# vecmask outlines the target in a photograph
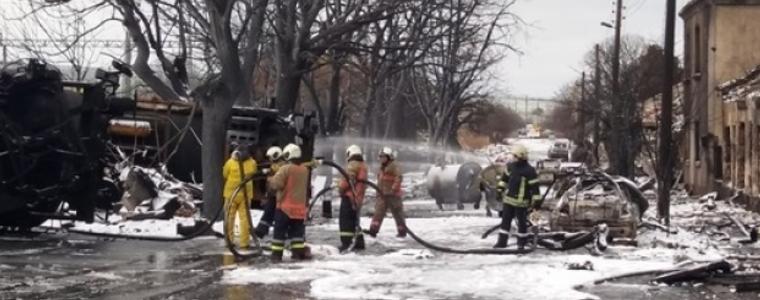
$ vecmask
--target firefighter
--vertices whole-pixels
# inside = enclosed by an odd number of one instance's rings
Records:
[[[270,188],[277,192],[277,199],[274,220],[274,234],[271,246],[273,263],[282,261],[285,241],[289,240],[293,259],[300,260],[309,259],[310,255],[305,246],[305,226],[304,221],[307,214],[307,193],[309,182],[309,169],[301,161],[301,148],[294,144],[288,144],[283,150],[283,158],[287,163],[280,167],[276,174],[268,180]]]
[[[501,180],[506,168],[506,158],[502,156],[498,156],[494,163],[482,170],[479,176],[480,186],[480,191],[485,195],[486,203],[486,214],[488,217],[492,216],[491,207],[488,203],[501,203],[501,200],[499,199],[498,184]]]
[[[517,217],[518,233],[526,234],[528,225],[527,220],[529,207],[539,206],[541,198],[539,190],[537,171],[528,163],[528,156],[527,149],[521,145],[517,145],[513,151],[515,160],[507,166],[507,169],[499,183],[499,188],[502,193],[503,205],[502,220],[497,243],[493,247],[506,249],[512,220]],[[524,249],[526,237],[518,237],[518,249]]]
[[[247,211],[250,206],[250,202],[254,195],[253,181],[248,181],[232,200],[233,194],[244,179],[253,176],[257,171],[257,165],[255,160],[251,157],[247,145],[238,145],[232,153],[231,156],[223,166],[224,187],[223,194],[225,201],[231,201],[231,203],[225,203],[225,206],[230,208],[226,215],[231,219],[226,223],[226,227],[227,238],[233,242],[233,232],[236,214],[239,220],[240,236],[240,248],[245,249],[249,248],[250,235],[249,220]]]
[[[339,250],[342,252],[347,251],[356,237],[356,239],[353,250],[363,250],[365,247],[364,238],[362,232],[357,230],[359,227],[359,217],[358,213],[361,209],[363,203],[366,187],[364,183],[358,182],[368,180],[368,170],[363,158],[362,152],[360,147],[356,145],[351,145],[346,149],[347,164],[346,171],[350,177],[351,185],[344,177],[339,184],[339,188],[341,199],[339,221],[339,232],[341,243]],[[353,183],[354,190],[350,190]]]
[[[276,208],[276,194],[274,191],[268,190],[263,205],[263,214],[256,228],[255,232],[258,237],[262,238],[268,235],[273,222]],[[270,179],[275,174],[284,163],[282,157],[282,148],[275,146],[268,148],[266,153],[266,157],[270,164],[269,169],[265,169],[265,174],[269,175]]]
[[[397,237],[404,238],[407,233],[403,212],[402,193],[401,189],[402,175],[400,170],[395,161],[395,156],[392,149],[388,147],[384,147],[379,154],[381,166],[378,176],[378,184],[380,188],[381,195],[379,195],[375,206],[375,210],[370,229],[368,233],[375,238],[381,226],[387,210],[390,209],[396,223],[397,231]]]

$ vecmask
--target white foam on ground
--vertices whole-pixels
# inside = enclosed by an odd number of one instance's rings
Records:
[[[510,299],[587,299],[592,296],[573,290],[574,286],[602,277],[625,272],[662,268],[672,266],[672,255],[643,260],[644,256],[628,249],[618,257],[612,258],[597,257],[585,254],[554,253],[543,251],[521,256],[471,255],[457,255],[432,252],[406,239],[395,239],[395,226],[392,219],[387,219],[376,239],[366,237],[368,248],[381,246],[400,250],[378,256],[351,253],[342,255],[327,253],[315,261],[293,264],[289,262],[266,269],[243,267],[225,272],[222,282],[226,284],[310,282],[311,289],[310,296],[322,299],[452,299],[464,297]],[[441,218],[409,219],[408,224],[419,235],[437,244],[458,248],[480,248],[489,247],[494,243],[495,235],[484,241],[479,237],[485,229],[499,222],[495,218],[460,216]],[[591,261],[595,265],[596,271],[567,271],[566,263]],[[310,230],[337,231],[337,224],[330,223],[309,227]],[[362,218],[362,224],[368,224],[369,218]]]

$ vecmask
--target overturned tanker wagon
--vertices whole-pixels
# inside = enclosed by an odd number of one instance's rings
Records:
[[[116,61],[112,65],[117,71],[110,72],[98,69],[96,73],[97,82],[71,82],[63,80],[60,71],[43,61],[34,59],[26,61],[17,61],[2,67],[0,71],[0,191],[0,226],[12,228],[24,228],[36,226],[48,219],[70,219],[93,221],[95,208],[111,210],[114,203],[121,199],[124,191],[114,167],[124,156],[131,157],[136,164],[151,167],[165,163],[168,171],[180,179],[188,181],[201,178],[201,154],[200,139],[202,111],[194,111],[189,103],[160,101],[140,101],[132,97],[116,97],[120,76],[133,74],[127,65]],[[228,125],[227,142],[247,143],[258,160],[262,160],[266,147],[294,142],[302,146],[305,156],[312,156],[315,130],[314,115],[294,115],[285,117],[273,110],[235,107]]]

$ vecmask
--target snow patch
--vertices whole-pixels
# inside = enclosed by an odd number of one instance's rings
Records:
[[[339,275],[337,271],[320,269],[300,268],[269,268],[265,269],[257,268],[238,268],[224,272],[222,279],[222,284],[241,285],[252,283],[271,284],[281,284],[302,282],[314,280],[323,277],[327,277]]]
[[[125,279],[125,278],[116,274],[108,272],[93,272],[86,274],[86,276],[91,277],[102,279],[115,281],[117,280],[121,280]]]

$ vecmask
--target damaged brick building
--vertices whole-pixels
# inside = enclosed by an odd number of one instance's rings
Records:
[[[760,117],[757,112],[760,107],[760,75],[757,67],[760,63],[760,0],[692,0],[681,10],[680,15],[684,22],[684,100],[688,133],[683,141],[688,150],[684,158],[685,175],[684,179],[691,193],[698,194],[719,190],[723,197],[738,191],[744,192],[752,209],[760,209],[760,145]]]

